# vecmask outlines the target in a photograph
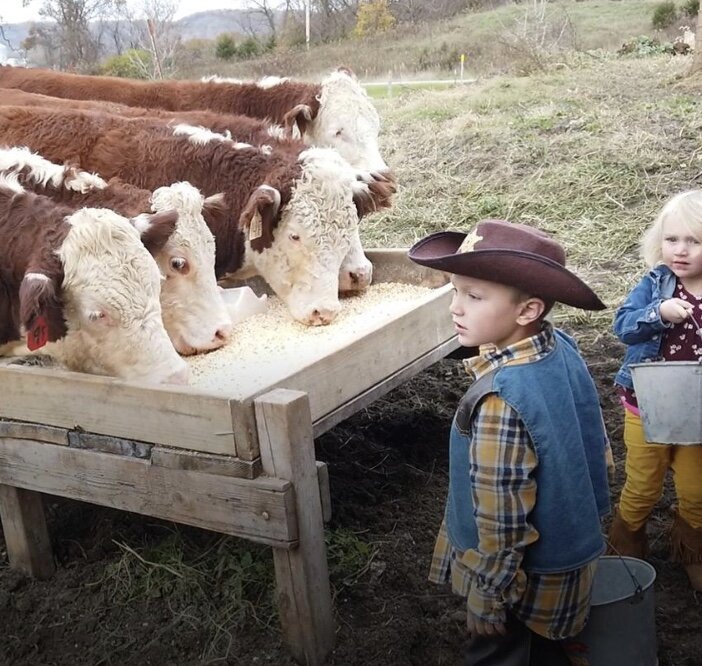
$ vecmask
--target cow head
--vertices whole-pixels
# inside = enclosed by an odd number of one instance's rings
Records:
[[[173,211],[151,215],[148,223],[142,218],[135,224],[107,209],[82,208],[66,218],[70,229],[57,252],[64,274],[62,287],[63,311],[68,331],[60,346],[61,358],[70,369],[100,374],[106,374],[132,380],[183,383],[187,382],[187,365],[177,354],[162,324],[159,297],[162,278],[157,265],[147,250],[147,246],[156,251],[174,232],[177,216]]]
[[[216,349],[224,345],[231,335],[232,323],[215,278],[215,241],[202,216],[203,206],[216,206],[220,197],[216,195],[205,199],[196,188],[185,181],[155,190],[152,196],[152,207],[154,211],[176,210],[179,214],[175,230],[154,257],[165,279],[161,286],[160,298],[164,325],[177,350],[182,354],[189,354]],[[141,223],[141,216],[137,220],[137,229]]]
[[[282,209],[278,190],[265,184],[254,191],[240,218],[240,225],[247,238],[245,262],[264,278],[289,309],[294,318],[308,325],[322,325],[330,323],[336,316],[340,307],[338,297],[342,264],[350,253],[354,261],[359,261],[360,241],[358,237],[358,201],[371,197],[367,185],[357,179],[355,170],[332,149],[314,148],[300,153],[301,172],[292,189],[290,199]],[[362,280],[370,280],[370,269],[366,268]]]
[[[380,125],[379,116],[371,100],[349,69],[339,69],[328,76],[322,81],[318,112],[313,118],[311,106],[301,105],[294,109],[294,116],[285,120],[289,124],[294,120],[297,124],[303,139],[308,145],[334,148],[354,167],[372,172],[385,173],[389,170],[380,153],[378,140]]]

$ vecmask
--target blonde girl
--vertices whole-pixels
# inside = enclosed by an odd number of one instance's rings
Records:
[[[702,359],[702,341],[696,324],[702,324],[702,190],[692,190],[676,195],[667,202],[642,239],[642,256],[650,269],[629,294],[615,316],[614,333],[627,346],[624,362],[615,378],[625,414],[624,440],[626,447],[626,479],[609,535],[610,551],[641,558],[647,555],[646,521],[662,493],[665,475],[668,469],[672,469],[677,499],[672,534],[672,558],[683,563],[693,588],[702,592],[702,446],[660,444],[646,441],[643,430],[629,364],[650,360],[686,361]]]

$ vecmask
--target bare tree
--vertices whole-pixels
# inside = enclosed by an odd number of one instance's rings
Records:
[[[58,45],[58,63],[61,68],[82,70],[91,68],[101,57],[100,35],[99,25],[91,27],[91,22],[97,22],[115,6],[121,4],[124,0],[44,0],[39,9],[39,15],[56,23],[53,29],[45,27],[42,33],[44,37],[51,37]]]
[[[256,37],[259,33],[257,27],[258,19],[262,19],[269,31],[270,37],[277,42],[277,21],[278,9],[281,4],[275,0],[249,0],[247,9],[244,15],[244,21],[238,21],[243,31],[253,37]],[[283,4],[289,5],[289,2]]]

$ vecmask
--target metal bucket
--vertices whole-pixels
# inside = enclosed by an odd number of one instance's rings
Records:
[[[702,444],[702,363],[695,361],[632,363],[630,367],[646,439],[653,443],[680,444]]]
[[[594,580],[591,611],[587,625],[582,632],[570,640],[569,652],[586,666],[654,666],[658,663],[655,625],[654,584],[656,573],[654,568],[647,562],[632,557],[602,556],[599,561]]]

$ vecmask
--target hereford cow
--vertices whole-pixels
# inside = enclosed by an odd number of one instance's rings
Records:
[[[161,275],[145,246],[154,250],[165,243],[174,230],[177,215],[173,212],[144,216],[132,222],[106,209],[85,208],[76,211],[23,189],[15,174],[0,175],[0,346],[26,335],[28,347],[32,350],[43,347],[47,342],[61,340],[58,350],[60,358],[69,369],[151,382],[187,383],[188,366],[177,354],[164,329],[159,300]]]
[[[148,190],[176,180],[187,179],[207,195],[224,192],[225,209],[207,220],[217,242],[215,271],[219,277],[232,273],[237,279],[260,273],[286,304],[295,318],[312,325],[328,324],[338,312],[339,270],[355,243],[360,248],[358,218],[376,209],[369,185],[334,150],[315,148],[295,153],[237,143],[222,137],[203,143],[187,135],[173,135],[173,129],[154,121],[142,128],[139,122],[91,112],[61,112],[15,107],[0,107],[0,142],[28,145],[53,161],[75,160],[81,167],[110,177],[117,176]],[[362,271],[357,278],[367,281]]]
[[[349,69],[341,68],[329,75],[319,84],[268,77],[260,82],[233,83],[221,80],[199,81],[174,80],[164,81],[143,81],[71,74],[42,69],[0,66],[0,86],[71,99],[105,100],[133,106],[179,111],[208,110],[269,120],[281,124],[290,130],[296,126],[307,145],[334,148],[354,167],[372,172],[387,172],[388,168],[380,153],[378,139],[380,123],[378,114],[371,100]]]
[[[0,151],[0,170],[18,171],[24,185],[70,206],[74,209],[88,207],[105,207],[127,217],[135,217],[147,211],[156,212],[174,210],[179,214],[174,232],[168,240],[153,256],[165,279],[162,285],[160,296],[164,325],[178,352],[186,355],[215,349],[224,346],[230,335],[233,324],[216,282],[214,271],[215,245],[213,236],[202,217],[203,206],[219,205],[219,197],[212,197],[207,202],[196,188],[185,182],[159,188],[153,192],[118,182],[107,183],[97,176],[55,164],[25,148],[11,148]]]
[[[290,135],[283,127],[260,119],[251,118],[247,116],[203,110],[185,111],[168,111],[163,109],[138,107],[98,100],[74,100],[27,92],[19,89],[0,88],[0,104],[4,106],[25,106],[58,110],[96,111],[131,118],[158,118],[167,122],[180,123],[205,127],[215,132],[231,134],[233,139],[259,144],[274,140],[284,142]]]

